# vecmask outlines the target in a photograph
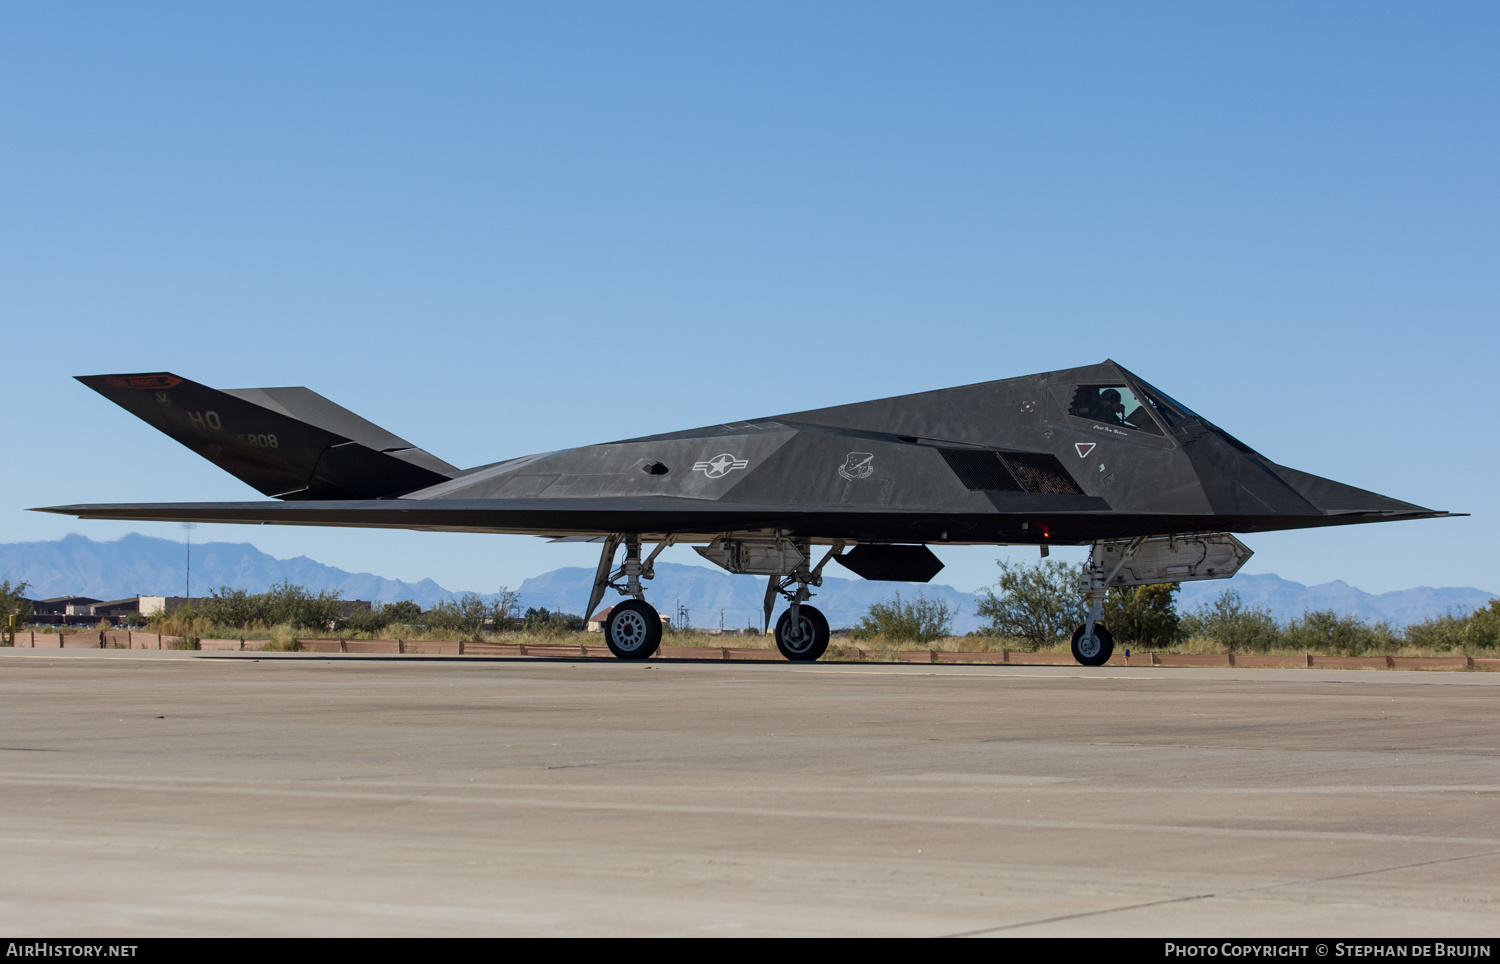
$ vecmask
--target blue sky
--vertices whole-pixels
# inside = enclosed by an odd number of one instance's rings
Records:
[[[1374,592],[1425,584],[1500,588],[1493,511],[1500,190],[1500,9],[1491,4],[757,4],[9,4],[0,9],[0,309],[11,467],[0,475],[0,541],[181,531],[170,525],[87,523],[23,511],[58,502],[242,500],[254,492],[70,380],[75,373],[170,370],[218,387],[305,384],[455,463],[471,465],[523,453],[1084,364],[1112,357],[1283,464],[1473,518],[1250,537],[1251,569],[1311,583],[1342,579]],[[222,526],[195,533],[393,577],[488,591],[560,565],[592,564],[591,550],[525,538]],[[990,581],[999,549],[945,549],[943,580],[968,591]]]

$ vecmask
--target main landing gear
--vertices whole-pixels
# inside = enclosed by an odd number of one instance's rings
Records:
[[[808,565],[809,543],[795,543],[778,532],[773,540],[724,540],[724,545],[734,550],[724,558],[734,560],[727,568],[735,572],[757,572],[770,575],[765,597],[764,612],[767,625],[779,596],[790,604],[775,625],[774,638],[778,649],[788,661],[816,661],[826,652],[830,638],[829,622],[820,611],[806,603],[812,596],[809,586],[822,586],[821,573],[827,562],[841,554],[847,543],[836,541],[815,568]],[[628,598],[612,608],[603,625],[604,638],[612,654],[620,659],[645,660],[659,651],[663,626],[657,611],[645,600],[641,580],[653,578],[654,559],[675,540],[671,535],[663,539],[643,561],[638,534],[614,534],[605,538],[587,611],[592,614],[610,587]],[[623,542],[626,552],[620,567],[614,568],[614,555]]]
[[[644,601],[629,599],[614,606],[603,627],[606,644],[614,656],[624,659],[647,659],[659,649],[662,633],[662,626],[659,615],[653,607]]]
[[[786,659],[793,661],[815,661],[825,653],[829,642],[830,632],[828,621],[819,610],[811,606],[794,604],[777,619],[774,636],[778,649]],[[797,609],[797,616],[793,618],[793,609]]]
[[[799,545],[797,555],[801,561],[789,575],[770,575],[764,605],[765,618],[768,623],[778,595],[788,599],[789,607],[776,622],[774,637],[778,649],[785,658],[792,661],[816,661],[826,652],[830,638],[830,629],[827,618],[817,609],[805,603],[812,595],[809,586],[822,586],[821,573],[827,562],[841,554],[845,544],[836,541],[816,567],[808,568],[809,544]]]
[[[613,607],[603,626],[605,641],[612,654],[620,659],[645,660],[655,654],[660,646],[663,631],[660,615],[645,599],[640,580],[654,577],[653,563],[658,554],[675,540],[669,536],[656,546],[643,562],[640,553],[641,544],[638,535],[628,534],[623,536],[612,535],[606,538],[587,611],[591,615],[609,587],[630,598]],[[626,547],[625,558],[618,569],[612,569],[614,555],[622,541]]]

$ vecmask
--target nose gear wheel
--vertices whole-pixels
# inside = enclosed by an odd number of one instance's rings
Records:
[[[1093,627],[1093,632],[1089,634],[1087,624],[1078,626],[1072,634],[1071,649],[1076,662],[1086,666],[1103,666],[1112,655],[1114,646],[1112,635],[1104,625],[1097,623]]]

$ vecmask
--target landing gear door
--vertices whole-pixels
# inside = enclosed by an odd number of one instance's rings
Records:
[[[1254,553],[1230,533],[1211,533],[1185,536],[1170,536],[1096,543],[1093,549],[1091,569],[1099,576],[1104,587],[1122,587],[1231,578]]]

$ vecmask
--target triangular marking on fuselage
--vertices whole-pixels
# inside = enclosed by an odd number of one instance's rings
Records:
[[[1086,458],[1096,446],[1097,443],[1089,442],[1075,442],[1074,446],[1080,458]]]

